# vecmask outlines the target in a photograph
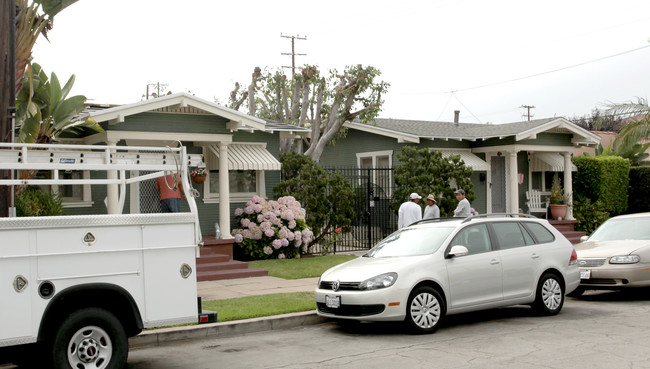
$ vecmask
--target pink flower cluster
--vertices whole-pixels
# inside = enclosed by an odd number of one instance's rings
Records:
[[[267,201],[258,196],[254,196],[251,200],[247,202],[245,207],[236,209],[234,214],[240,228],[233,229],[232,234],[237,242],[253,257],[279,258],[294,257],[299,254],[301,246],[306,247],[313,235],[310,229],[305,224],[305,211],[294,197],[290,196],[281,197],[276,201]]]

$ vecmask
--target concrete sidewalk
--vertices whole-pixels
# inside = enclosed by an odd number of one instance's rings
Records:
[[[315,310],[311,311],[235,321],[157,329],[144,331],[139,335],[129,339],[129,345],[133,348],[164,344],[179,340],[221,337],[246,334],[277,329],[286,329],[311,324],[324,323],[326,319],[319,317]],[[313,292],[317,286],[319,277],[290,280],[268,276],[237,279],[197,282],[198,294],[204,301],[234,298],[270,294],[298,292]]]
[[[234,298],[270,294],[300,292],[312,292],[316,289],[319,277],[290,280],[268,276],[262,277],[255,277],[214,281],[197,282],[198,294],[203,301],[227,299]]]

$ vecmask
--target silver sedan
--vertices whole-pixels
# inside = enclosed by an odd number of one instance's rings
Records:
[[[602,224],[592,235],[576,246],[581,279],[580,285],[570,296],[578,296],[588,289],[602,290],[641,287],[650,287],[650,213],[640,213],[613,217]]]

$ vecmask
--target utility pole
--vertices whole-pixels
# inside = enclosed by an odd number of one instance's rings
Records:
[[[531,109],[535,108],[535,106],[527,105],[523,105],[519,107],[527,109],[527,113],[525,115],[527,116],[527,120],[530,121],[533,116],[530,112]]]
[[[156,87],[156,92],[154,97],[160,97],[161,87],[162,87],[164,93],[165,88],[168,87],[168,84],[162,84],[159,82],[156,83],[153,83],[147,84],[146,93],[146,100],[148,100],[151,95],[149,91],[149,87],[151,86]]]
[[[14,142],[14,118],[16,97],[15,99],[16,49],[15,17],[16,9],[14,0],[9,0],[0,2],[0,142]],[[15,216],[14,191],[14,186],[0,186],[0,217]],[[13,171],[5,170],[0,170],[0,179],[13,179]]]
[[[283,68],[291,68],[292,70],[292,78],[295,74],[295,57],[296,55],[300,56],[304,56],[307,54],[299,54],[295,53],[295,41],[296,39],[301,40],[307,40],[306,36],[302,37],[298,35],[294,36],[286,36],[281,34],[281,37],[291,39],[291,53],[281,53],[281,55],[291,55],[292,59],[292,63],[290,67],[288,66],[283,66]]]

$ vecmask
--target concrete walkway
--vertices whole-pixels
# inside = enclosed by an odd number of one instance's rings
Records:
[[[255,277],[214,281],[197,282],[198,294],[203,301],[227,299],[234,298],[270,294],[300,292],[312,292],[316,289],[319,277],[290,280],[268,276],[262,277]]]

